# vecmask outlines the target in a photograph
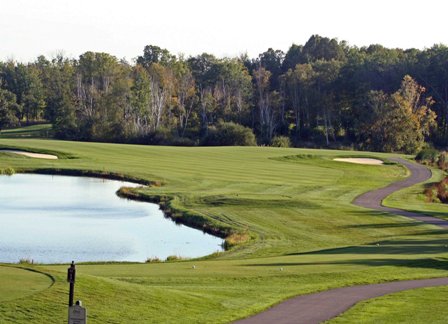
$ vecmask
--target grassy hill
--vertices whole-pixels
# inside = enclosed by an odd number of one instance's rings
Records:
[[[223,323],[252,314],[294,295],[347,285],[403,279],[446,276],[448,267],[446,263],[448,235],[434,226],[417,223],[405,218],[372,211],[351,205],[351,201],[361,193],[403,178],[408,172],[400,166],[392,164],[378,166],[357,165],[333,161],[336,156],[361,156],[387,159],[388,154],[342,151],[287,149],[260,147],[161,147],[57,141],[36,139],[0,139],[0,147],[12,147],[57,154],[60,160],[40,160],[0,152],[0,169],[11,168],[22,171],[57,169],[64,173],[70,170],[87,170],[138,179],[158,184],[138,191],[141,197],[163,197],[178,217],[194,217],[220,228],[230,228],[234,233],[246,234],[250,239],[226,252],[198,260],[150,264],[93,264],[78,266],[77,296],[89,308],[89,323],[182,322]],[[22,265],[46,273],[54,279],[54,285],[26,299],[21,298],[0,302],[0,321],[57,323],[66,317],[67,285],[65,281],[66,265]],[[413,203],[413,209],[423,205],[415,191],[412,196],[397,196],[394,203]]]
[[[36,124],[36,125],[21,127],[22,128],[6,129],[0,131],[0,138],[48,138],[52,137],[52,124]]]

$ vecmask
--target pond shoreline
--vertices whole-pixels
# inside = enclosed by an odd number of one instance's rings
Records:
[[[135,188],[123,186],[115,193],[121,198],[137,201],[158,204],[165,218],[171,219],[174,222],[195,229],[222,239],[224,239],[223,245],[223,249],[227,250],[236,245],[248,241],[250,238],[237,239],[237,244],[234,243],[235,236],[239,237],[246,234],[239,233],[238,229],[231,227],[226,224],[220,224],[199,214],[189,212],[180,210],[172,206],[172,202],[173,198],[165,195],[151,195],[143,194],[137,191],[139,188]],[[43,168],[41,169],[22,169],[16,170],[17,173],[30,174],[53,175],[88,177],[129,182],[142,186],[155,187],[160,187],[164,185],[164,181],[153,181],[131,176],[113,172],[94,170],[64,169],[56,168]]]
[[[176,223],[184,225],[204,232],[211,235],[224,239],[235,233],[237,230],[229,226],[214,223],[200,215],[182,211],[173,207],[171,203],[172,198],[167,196],[151,195],[142,194],[136,191],[137,188],[122,187],[117,193],[119,197],[137,201],[152,203],[158,204],[165,217],[170,219]],[[70,169],[37,169],[18,173],[29,173],[54,175],[78,176],[99,178],[113,180],[125,181],[130,182],[144,186],[161,187],[165,183],[161,181],[152,181],[113,172]],[[120,190],[126,188],[128,190]]]
[[[184,222],[176,221],[174,218],[167,215],[170,215],[169,210],[168,214],[160,204],[155,204],[157,201],[142,200],[142,199],[134,199],[118,194],[119,190],[124,188],[128,190],[140,188],[141,189],[142,183],[141,182],[154,183],[149,181],[140,181],[140,183],[137,183],[135,177],[125,177],[115,173],[106,174],[104,172],[84,171],[83,170],[58,170],[58,169],[18,170],[18,173],[11,176],[13,177],[22,175],[22,176],[29,174],[30,176],[68,176],[73,178],[91,178],[93,182],[93,179],[99,179],[99,180],[115,180],[115,181],[125,181],[129,183],[117,183],[114,188],[110,188],[112,191],[108,190],[109,194],[104,197],[116,197],[116,199],[125,198],[133,201],[143,201],[148,203],[152,203],[154,210],[158,210],[158,217],[152,219],[159,219],[159,221],[150,220],[150,222],[145,224],[150,224],[140,228],[138,236],[135,236],[136,242],[147,242],[144,250],[134,250],[130,258],[117,258],[115,256],[110,255],[110,258],[107,257],[108,249],[103,252],[106,253],[104,258],[101,256],[97,259],[95,258],[95,253],[85,259],[80,259],[83,264],[84,262],[90,263],[142,263],[146,261],[145,258],[141,258],[141,252],[144,252],[146,250],[147,253],[143,253],[146,257],[160,259],[158,257],[165,258],[166,255],[170,256],[171,254],[166,254],[166,253],[175,253],[171,255],[184,258],[203,258],[215,253],[216,251],[223,251],[224,248],[224,242],[222,241],[222,237],[213,234],[211,231],[205,231],[201,228],[186,225],[185,229],[191,228],[189,231],[193,231],[199,234],[200,237],[202,237],[202,233],[206,233],[214,237],[211,241],[213,245],[213,240],[216,240],[216,250],[214,248],[208,251],[204,249],[207,245],[199,249],[198,251],[196,247],[197,244],[199,244],[198,247],[202,245],[197,241],[199,237],[197,235],[187,234],[191,232],[185,232],[186,236],[183,234],[182,230],[178,235],[177,229],[175,232],[164,232],[166,230],[160,231],[162,228],[166,228],[167,231],[175,224],[184,224]],[[110,205],[106,202],[106,205],[104,204],[104,199],[111,199],[111,198],[102,198],[98,201],[98,206],[95,201],[98,194],[103,197],[102,193],[95,194],[95,192],[91,192],[90,189],[86,192],[88,200],[79,200],[79,197],[84,197],[82,195],[75,194],[75,197],[78,197],[75,201],[87,201],[79,205],[81,207],[81,212],[77,211],[77,209],[72,209],[71,194],[67,195],[62,187],[63,191],[60,191],[61,182],[62,180],[58,180],[54,183],[58,185],[53,190],[56,194],[49,194],[53,198],[50,198],[60,203],[61,206],[59,209],[62,214],[59,213],[46,199],[42,200],[42,204],[36,205],[36,203],[41,200],[37,197],[41,197],[38,195],[31,200],[32,204],[31,205],[26,205],[27,200],[24,200],[25,205],[20,205],[17,207],[7,208],[5,216],[7,215],[17,215],[19,217],[43,216],[43,225],[48,217],[54,217],[55,215],[65,215],[67,211],[74,210],[75,213],[68,212],[69,214],[66,215],[71,217],[76,217],[77,219],[83,219],[84,216],[89,216],[88,218],[92,220],[95,223],[95,219],[102,219],[103,217],[109,217],[110,214],[112,218],[109,219],[114,219],[115,215],[121,215],[126,218],[129,213],[121,209],[122,207],[115,209],[115,204]],[[43,250],[41,247],[38,250],[30,249],[31,254],[28,255],[20,252],[22,249],[28,249],[27,245],[23,245],[21,242],[17,247],[17,251],[19,251],[18,258],[21,260],[36,260],[39,264],[55,264],[55,263],[65,263],[64,258],[59,261],[50,256],[50,259],[47,258],[40,259],[39,254],[45,253],[45,249],[52,249],[51,245],[45,245],[49,243],[42,243]],[[23,231],[18,227],[21,224],[16,222],[11,224],[13,224],[14,231],[10,233],[22,233],[21,235],[12,234],[12,236],[6,234],[4,243],[6,244],[5,247],[14,247],[14,237],[21,238],[23,233],[28,233],[29,230],[29,226],[25,226]],[[6,254],[3,256],[7,258],[2,261],[2,263],[12,263],[13,264],[17,263],[14,260],[15,259],[15,253],[13,252],[15,249],[5,250]],[[54,180],[37,180],[37,178],[30,183],[41,184],[48,187]],[[17,182],[15,180],[8,180],[5,183],[16,183],[22,186],[28,186],[24,180],[20,180]],[[60,226],[61,221],[57,219],[61,219],[61,218],[53,218],[56,222],[53,224],[53,220],[51,220],[51,229],[53,226]],[[159,228],[160,225],[158,225],[161,222],[160,219],[166,218],[162,223],[168,221],[168,224],[173,224],[168,226],[166,224]],[[133,238],[132,232],[129,232],[129,229],[126,230],[125,228],[123,234]],[[36,214],[34,212],[30,213],[25,208],[34,208],[37,207]],[[82,221],[80,224],[86,224],[81,226],[88,226],[87,228],[91,228],[88,222],[92,221]],[[7,229],[12,227],[9,227],[10,221],[6,221],[4,230],[9,231]],[[132,243],[134,239],[122,246],[128,248],[129,244],[136,244]],[[5,187],[4,190],[9,190],[9,192],[14,195],[14,191],[11,189],[6,189],[10,187]],[[154,234],[151,228],[156,229],[161,234]],[[182,249],[179,244],[186,244],[181,242],[184,242],[185,239],[187,246],[185,246]],[[37,233],[48,227],[42,225]],[[91,229],[80,235],[91,235],[91,234],[86,234],[91,232]],[[95,210],[103,210],[104,207],[105,212],[96,213]],[[191,248],[188,248],[188,244],[192,244],[191,242],[195,242],[196,245],[192,245]],[[146,239],[144,241],[140,241],[140,237],[146,236]],[[160,244],[166,246],[161,250],[158,248]],[[133,253],[140,253],[140,256],[136,259],[132,257],[138,255]],[[62,197],[68,197],[67,204],[65,199],[57,199]],[[17,190],[24,192],[21,188],[23,187],[17,187]],[[122,242],[124,236],[118,236],[122,238],[117,242]],[[23,224],[30,223],[31,220],[26,220],[26,222]],[[134,215],[134,211],[131,209],[131,214],[128,215]],[[207,244],[210,244],[210,239],[207,239]],[[15,206],[12,203],[6,206]],[[99,246],[95,248],[94,251],[97,251]],[[54,257],[56,258],[59,256],[56,253]],[[76,180],[68,180],[71,183]],[[83,212],[82,210],[86,209],[87,213]],[[69,221],[68,224],[72,224],[73,221]],[[133,223],[129,223],[129,226],[133,226]],[[109,241],[113,237],[109,235]],[[89,236],[89,240],[95,236]],[[48,238],[41,242],[47,242]],[[81,188],[81,191],[79,192],[86,191]],[[4,199],[9,199],[8,195]],[[93,214],[91,214],[89,210],[92,210]],[[149,226],[149,230],[144,229]],[[64,249],[61,252],[69,250]],[[197,252],[204,250],[202,253]],[[130,182],[129,180],[133,180],[134,182]],[[21,210],[25,210],[25,214]],[[74,218],[67,218],[67,219],[74,219]],[[171,248],[173,252],[169,251]],[[149,216],[153,214],[147,214]],[[91,227],[93,230],[95,227]],[[199,228],[201,231],[197,231]],[[25,238],[25,242],[28,240]],[[171,244],[175,244],[171,247]],[[34,209],[29,209],[29,210],[34,210]],[[46,212],[47,209],[49,213]],[[173,243],[168,243],[168,241]],[[89,217],[92,215],[92,218]],[[124,257],[126,254],[123,254]]]

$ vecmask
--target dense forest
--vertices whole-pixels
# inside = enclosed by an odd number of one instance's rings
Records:
[[[379,151],[415,152],[428,142],[438,146],[445,146],[448,138],[448,46],[436,45],[428,49],[389,49],[379,45],[364,47],[349,46],[346,42],[314,35],[303,45],[292,45],[286,53],[280,50],[269,49],[254,59],[244,55],[233,58],[219,58],[207,53],[190,57],[174,55],[167,50],[151,45],[145,47],[142,55],[130,63],[106,53],[86,52],[77,59],[66,58],[60,55],[50,59],[40,55],[33,63],[0,62],[0,129],[44,121],[52,122],[56,138],[74,140],[173,145],[254,145],[335,147],[349,147]]]

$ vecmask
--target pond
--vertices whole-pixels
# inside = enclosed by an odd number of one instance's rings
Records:
[[[93,178],[28,174],[17,174],[12,176],[0,176],[0,262],[17,262],[21,259],[26,259],[41,263],[67,263],[73,261],[137,261],[142,262],[149,258],[157,257],[163,260],[168,256],[173,255],[184,257],[198,257],[222,250],[221,239],[186,226],[178,225],[164,217],[158,205],[119,198],[115,192],[122,186],[138,186],[131,183]]]

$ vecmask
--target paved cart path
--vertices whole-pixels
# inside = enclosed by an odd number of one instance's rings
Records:
[[[432,279],[401,281],[339,288],[312,294],[294,297],[252,317],[238,321],[237,324],[266,324],[270,323],[281,324],[307,324],[320,323],[339,315],[360,301],[392,293],[410,289],[448,285],[448,278],[436,278]],[[448,221],[398,209],[381,206],[383,199],[394,192],[427,180],[431,177],[431,171],[424,166],[410,162],[400,158],[393,158],[389,160],[402,164],[407,167],[412,174],[403,181],[396,182],[386,187],[368,192],[357,197],[353,203],[359,206],[409,217],[415,220],[442,227],[448,229]]]
[[[439,226],[444,228],[448,228],[448,221],[433,217],[407,211],[399,209],[382,206],[382,201],[388,196],[396,191],[400,190],[425,181],[432,177],[431,171],[426,167],[422,165],[410,162],[400,158],[391,158],[390,160],[401,164],[407,167],[412,174],[404,180],[393,183],[383,188],[371,191],[361,195],[354,200],[353,204],[363,207],[373,209],[380,211],[384,211],[399,215],[408,217],[418,221],[424,222],[430,224]]]

